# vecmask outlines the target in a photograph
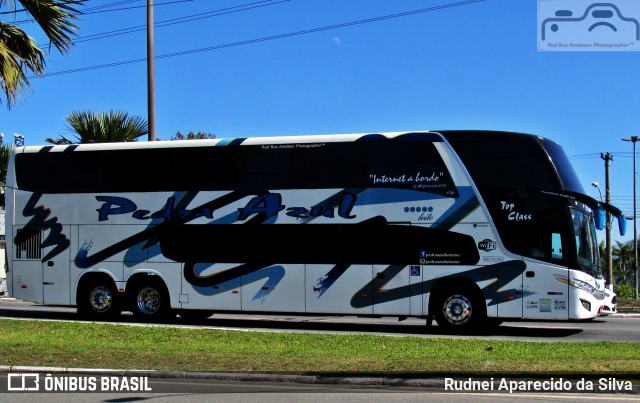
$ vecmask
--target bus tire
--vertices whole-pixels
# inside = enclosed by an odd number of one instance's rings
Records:
[[[166,320],[171,312],[169,295],[165,285],[161,280],[151,277],[147,277],[140,281],[135,281],[127,290],[129,297],[129,303],[132,314],[137,318],[146,322],[154,322]]]
[[[122,311],[121,297],[113,281],[109,278],[103,276],[90,279],[86,282],[80,284],[77,295],[77,311],[80,316],[87,319],[96,320],[111,320],[119,316]]]
[[[468,286],[452,288],[445,289],[443,292],[436,294],[433,314],[439,326],[445,330],[450,331],[463,331],[478,330],[482,324],[486,324],[486,307],[480,291]]]

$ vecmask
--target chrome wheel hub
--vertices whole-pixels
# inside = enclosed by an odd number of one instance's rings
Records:
[[[140,312],[144,314],[151,315],[158,311],[162,302],[160,294],[155,288],[148,287],[141,290],[138,294],[136,304]]]
[[[112,305],[113,301],[113,297],[111,291],[106,287],[102,286],[98,286],[93,289],[90,294],[90,305],[93,310],[97,312],[104,312],[110,309]]]
[[[470,300],[462,295],[455,294],[446,299],[443,308],[444,316],[448,322],[454,325],[461,325],[467,322],[471,318],[472,312],[472,308]]]

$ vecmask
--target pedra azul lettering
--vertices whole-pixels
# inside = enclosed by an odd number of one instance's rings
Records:
[[[352,194],[344,194],[336,207],[314,206],[309,208],[301,207],[287,207],[282,204],[281,194],[269,193],[254,197],[242,208],[238,209],[238,220],[245,220],[253,214],[262,214],[267,218],[275,216],[281,211],[286,210],[286,215],[297,218],[323,217],[332,218],[336,216],[349,219],[356,218],[351,213],[356,201],[356,196]],[[166,221],[177,220],[188,221],[202,217],[213,219],[214,215],[214,210],[204,207],[199,207],[194,209],[176,208],[175,196],[169,197],[162,208],[154,212],[144,209],[139,209],[135,203],[127,198],[112,196],[96,196],[97,200],[104,203],[97,209],[98,215],[98,221],[107,221],[111,216],[129,214],[136,220],[152,220],[162,219]]]

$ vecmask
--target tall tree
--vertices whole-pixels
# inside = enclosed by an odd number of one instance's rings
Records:
[[[96,113],[88,111],[72,111],[66,118],[69,131],[74,134],[75,141],[62,136],[58,139],[47,138],[45,141],[52,144],[102,143],[111,142],[131,142],[148,133],[148,125],[145,119],[139,116],[130,116],[125,112],[112,110],[102,113]]]
[[[612,248],[612,253],[614,260],[613,266],[615,267],[614,274],[616,278],[616,285],[621,284],[627,284],[629,281],[631,271],[630,271],[633,265],[633,241],[623,243],[616,240],[616,245]]]
[[[0,87],[4,93],[8,108],[12,107],[22,95],[32,89],[28,76],[30,72],[39,77],[43,77],[45,70],[47,53],[25,32],[15,23],[27,20],[33,20],[49,39],[49,47],[54,46],[60,53],[64,54],[68,52],[73,43],[72,37],[77,27],[73,22],[80,13],[75,7],[86,0],[0,0],[0,17],[13,16],[13,24],[0,20]]]

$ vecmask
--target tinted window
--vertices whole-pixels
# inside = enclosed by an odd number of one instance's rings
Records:
[[[67,152],[46,152],[51,148],[43,148],[44,152],[18,154],[15,161],[17,182],[20,189],[44,193],[76,193],[223,190],[263,191],[269,189],[358,188],[382,187],[414,189],[456,197],[457,191],[443,161],[433,143],[439,137],[429,134],[408,134],[391,139],[378,135],[367,135],[354,142],[333,142],[306,144],[239,145],[115,150],[79,151],[72,145]]]
[[[543,189],[561,190],[561,185],[556,168],[537,136],[515,133],[464,131],[453,131],[443,133],[463,162],[474,181],[480,187],[485,185],[500,186],[522,186]],[[560,149],[557,154],[565,156]],[[566,165],[561,166],[565,169]]]

